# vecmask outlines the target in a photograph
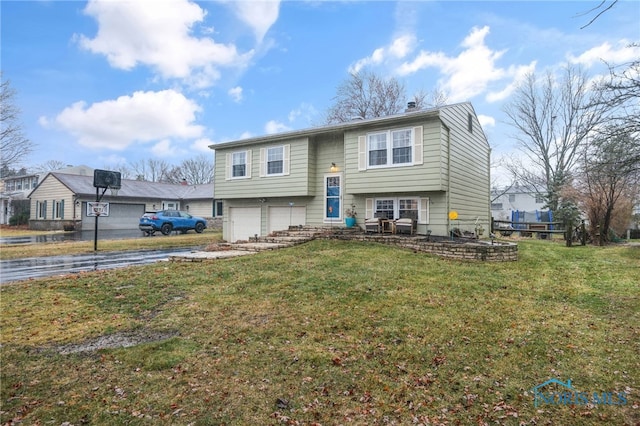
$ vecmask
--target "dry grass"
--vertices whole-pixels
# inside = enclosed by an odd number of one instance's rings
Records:
[[[460,263],[380,245],[350,242],[316,241],[296,247],[210,263],[154,265],[88,273],[65,279],[45,279],[7,286],[2,289],[2,348],[1,422],[96,424],[534,424],[637,424],[640,420],[640,362],[637,355],[640,351],[640,249],[628,247],[580,247],[568,249],[559,244],[535,241],[520,243],[520,261],[512,263]],[[531,388],[553,377],[571,382],[581,392],[624,392],[626,405],[535,406]],[[124,335],[161,335],[168,338],[127,347],[63,354],[62,348],[99,337]]]

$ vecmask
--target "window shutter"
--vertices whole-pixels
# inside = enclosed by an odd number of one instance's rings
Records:
[[[414,153],[413,164],[422,165],[424,161],[423,156],[423,126],[418,126],[413,128],[414,138]]]
[[[367,198],[365,202],[365,218],[373,218],[374,216],[374,199],[372,198]]]
[[[251,150],[247,150],[246,153],[246,177],[249,178],[251,177],[252,157],[252,152]]]
[[[43,203],[43,210],[44,214],[43,215],[43,219],[46,219],[47,217],[47,201],[46,199]]]
[[[367,157],[366,136],[358,136],[358,171],[367,170]]]
[[[260,165],[259,176],[262,177],[266,176],[267,162],[266,148],[261,148],[260,151]]]
[[[64,219],[64,198],[60,203],[60,218],[63,219]]]
[[[424,224],[428,224],[429,222],[429,198],[421,198],[420,201],[419,222],[419,223]]]
[[[283,150],[283,174],[285,175],[289,175],[290,173],[290,144],[285,144]]]
[[[227,180],[231,179],[232,175],[232,155],[231,153],[227,153],[226,156],[226,164],[225,169],[226,175],[225,180]]]

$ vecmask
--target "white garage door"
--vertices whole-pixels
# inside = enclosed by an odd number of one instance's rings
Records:
[[[289,228],[289,226],[304,225],[306,224],[306,207],[302,206],[295,207],[269,207],[268,214],[268,233],[275,231],[285,230]]]
[[[109,217],[99,217],[98,225],[100,230],[123,229],[138,229],[139,219],[144,213],[145,209],[145,204],[131,204],[109,203]],[[82,230],[93,230],[95,227],[95,217],[88,217],[86,213],[86,203],[82,204]]]
[[[247,240],[254,237],[256,235],[261,236],[261,207],[231,207],[229,210],[229,231],[230,229],[229,241],[234,242],[240,240]]]

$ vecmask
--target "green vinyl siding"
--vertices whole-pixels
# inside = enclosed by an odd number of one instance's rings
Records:
[[[345,134],[345,158],[348,175],[345,192],[353,194],[359,194],[387,192],[391,193],[400,192],[435,191],[444,190],[446,183],[446,162],[442,162],[443,152],[443,145],[440,121],[436,118],[431,118],[426,121],[409,122],[397,128],[422,128],[422,134],[414,137],[422,137],[422,164],[407,165],[359,170],[358,165],[359,154],[358,143],[358,137],[373,131],[381,130],[380,128],[364,129],[349,132]],[[414,162],[420,163],[416,158]],[[384,129],[393,129],[394,127]]]
[[[459,220],[463,223],[472,223],[478,218],[486,229],[490,215],[490,187],[489,164],[490,149],[476,116],[470,104],[464,103],[444,108],[441,112],[442,119],[450,129],[450,155],[451,179],[449,187],[449,201],[450,209],[458,212]],[[468,119],[470,113],[472,121],[472,132],[468,128]]]
[[[237,199],[257,197],[305,196],[310,194],[309,141],[307,137],[293,140],[277,141],[245,147],[223,149],[225,148],[216,149],[215,179],[216,185],[215,190],[217,199]],[[274,147],[288,145],[289,160],[288,169],[288,174],[273,176],[261,176],[261,148]],[[227,154],[248,149],[251,155],[250,162],[250,177],[229,179],[227,172]]]

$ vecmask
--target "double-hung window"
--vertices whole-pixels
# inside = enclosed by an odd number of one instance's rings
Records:
[[[237,152],[232,154],[232,177],[242,177],[246,176],[246,150],[241,152]]]
[[[260,148],[260,177],[283,176],[287,176],[290,172],[290,145],[289,144]]]
[[[387,132],[382,133],[370,134],[368,137],[368,162],[369,166],[382,166],[387,165]]]
[[[284,146],[279,146],[277,147],[273,147],[267,148],[267,175],[282,174],[284,170],[283,168],[284,162]]]
[[[393,164],[406,164],[412,162],[412,134],[411,130],[391,131],[392,139],[392,158]]]
[[[365,170],[371,168],[406,166],[422,164],[422,144],[423,130],[422,126],[412,128],[398,129],[368,133],[366,136],[359,136],[359,170]]]

